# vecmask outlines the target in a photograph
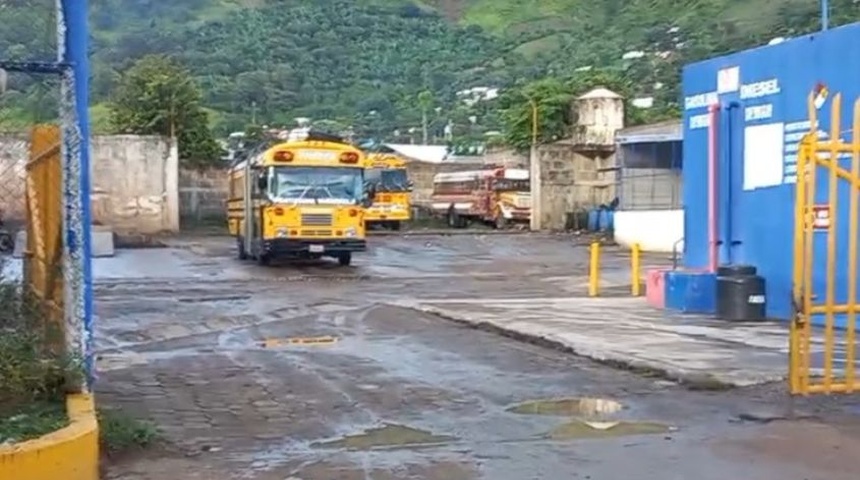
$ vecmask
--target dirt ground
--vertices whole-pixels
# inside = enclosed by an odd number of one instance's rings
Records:
[[[371,251],[354,259],[354,267],[340,268],[330,261],[264,268],[236,260],[231,239],[215,237],[174,239],[168,249],[120,250],[116,257],[95,262],[97,300],[98,402],[156,423],[165,443],[162,448],[108,462],[105,478],[134,480],[215,479],[295,480],[484,479],[687,479],[826,480],[855,479],[860,468],[860,409],[857,401],[846,397],[788,401],[782,385],[718,392],[688,391],[670,382],[612,369],[577,357],[459,325],[431,315],[386,305],[386,301],[408,298],[540,297],[586,295],[588,251],[569,236],[522,235],[392,236],[373,238]],[[629,282],[626,257],[609,252],[603,260],[607,292],[622,293]],[[593,413],[593,402],[544,403],[541,399],[600,398],[622,409]],[[537,400],[537,406],[511,410],[519,404]],[[668,263],[666,257],[652,257],[646,263]]]

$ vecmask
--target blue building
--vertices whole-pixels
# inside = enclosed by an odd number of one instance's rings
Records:
[[[829,98],[819,104],[819,131],[829,132],[832,95],[840,92],[843,96],[841,129],[844,141],[850,141],[854,102],[860,95],[860,56],[853,49],[860,44],[860,23],[688,65],[683,70],[684,120],[683,171],[685,219],[684,266],[689,269],[707,269],[710,258],[708,188],[709,128],[709,105],[716,105],[717,136],[715,141],[717,164],[716,238],[719,264],[750,264],[756,266],[767,283],[768,317],[788,320],[792,314],[792,290],[794,213],[798,144],[810,128],[807,98],[814,89],[824,87],[830,92]],[[844,303],[846,295],[848,187],[844,184],[839,192],[841,206],[835,216],[840,245],[837,249],[837,303]],[[816,249],[821,252],[814,260],[814,289],[823,298],[825,235],[815,235]],[[826,203],[827,183],[818,183],[818,200]],[[843,164],[850,169],[850,154]]]

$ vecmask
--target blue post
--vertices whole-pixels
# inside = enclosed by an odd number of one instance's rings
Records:
[[[821,21],[822,31],[827,31],[829,27],[829,0],[820,0],[821,4]]]
[[[61,0],[66,30],[64,56],[63,60],[71,65],[73,70],[76,121],[80,142],[78,147],[79,159],[79,192],[69,192],[80,197],[80,238],[74,238],[74,228],[69,228],[68,234],[70,252],[78,249],[82,259],[83,321],[86,358],[84,360],[90,383],[93,377],[92,338],[93,294],[91,260],[91,216],[90,193],[91,189],[89,149],[88,81],[89,77],[88,54],[88,0]]]

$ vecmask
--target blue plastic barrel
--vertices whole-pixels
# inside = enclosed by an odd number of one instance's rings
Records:
[[[602,231],[606,231],[610,227],[609,210],[605,209],[601,209],[599,212],[599,229]]]
[[[597,231],[599,227],[599,211],[595,209],[588,212],[588,216],[587,225],[588,231]]]

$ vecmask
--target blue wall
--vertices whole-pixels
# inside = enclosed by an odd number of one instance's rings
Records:
[[[809,131],[807,97],[820,81],[828,87],[830,96],[820,112],[819,130],[830,132],[830,110],[833,94],[843,93],[842,139],[849,141],[854,100],[860,95],[860,54],[851,53],[860,42],[860,23],[847,26],[686,66],[683,72],[684,118],[684,169],[685,241],[684,264],[690,268],[704,268],[708,262],[707,187],[708,126],[707,105],[715,101],[719,103],[718,173],[720,181],[718,211],[720,263],[752,263],[766,279],[768,294],[768,316],[787,320],[791,314],[791,296],[796,148],[801,136]],[[837,289],[837,303],[844,302],[847,242],[848,189],[843,180],[840,190],[838,249],[842,290]],[[826,233],[815,233],[816,248],[814,292],[818,304],[824,301],[824,266]],[[818,169],[818,203],[827,201],[826,169]],[[731,74],[725,74],[718,93],[718,72],[731,73],[735,68],[737,83]]]

